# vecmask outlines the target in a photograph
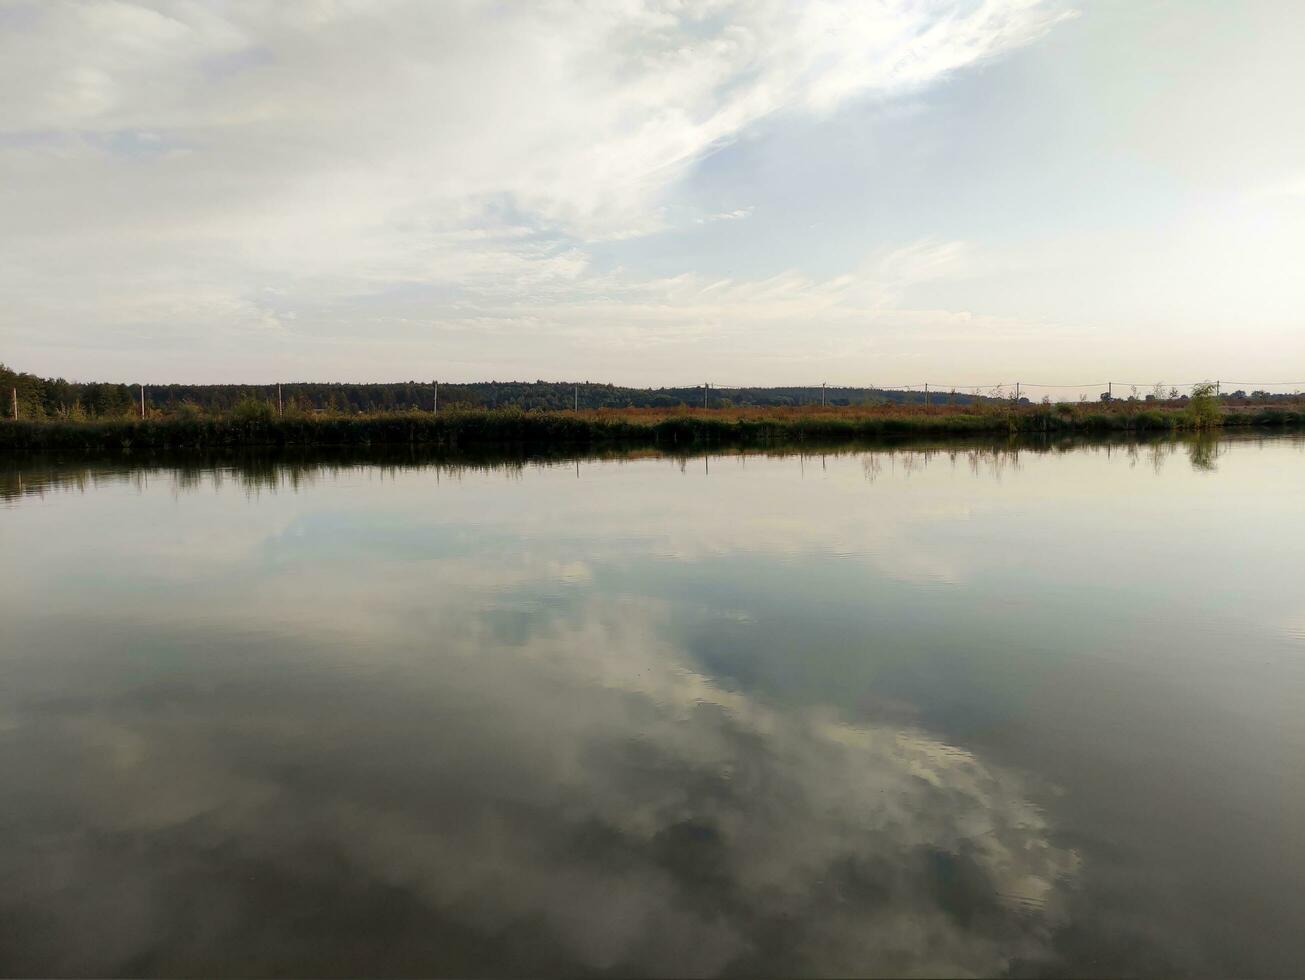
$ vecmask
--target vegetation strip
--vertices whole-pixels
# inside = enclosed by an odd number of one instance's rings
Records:
[[[332,417],[275,415],[87,421],[0,422],[0,451],[215,448],[241,446],[360,446],[414,444],[453,449],[524,445],[552,445],[581,448],[619,446],[671,449],[698,446],[765,446],[836,443],[901,436],[996,434],[1146,432],[1204,429],[1222,425],[1299,426],[1305,423],[1305,412],[1290,410],[1219,412],[1204,417],[1190,409],[1128,412],[1065,412],[1039,407],[998,413],[929,415],[815,415],[718,417],[709,412],[644,418],[620,413],[577,414],[564,412],[460,411],[444,413],[394,413]]]

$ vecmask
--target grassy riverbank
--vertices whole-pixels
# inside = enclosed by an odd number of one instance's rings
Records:
[[[243,446],[355,446],[421,444],[453,449],[518,445],[553,445],[570,447],[647,446],[668,449],[701,446],[758,446],[813,443],[830,444],[888,437],[979,434],[1149,432],[1192,429],[1199,424],[1190,412],[1178,409],[1087,411],[1034,406],[987,412],[903,411],[702,410],[663,412],[640,410],[584,412],[454,411],[436,415],[412,412],[359,415],[173,417],[84,421],[0,422],[0,451],[217,448]],[[1204,425],[1305,425],[1305,410],[1226,411]]]

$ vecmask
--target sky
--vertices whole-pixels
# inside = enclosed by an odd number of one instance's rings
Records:
[[[1296,0],[701,0],[544,0],[538,3],[384,0],[0,0],[0,361],[29,372],[72,379],[202,383],[292,380],[593,380],[635,385],[1007,385],[1185,382],[1206,378],[1305,383],[1305,5]]]

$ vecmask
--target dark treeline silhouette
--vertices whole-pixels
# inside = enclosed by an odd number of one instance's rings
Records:
[[[588,382],[482,382],[437,385],[439,409],[594,410],[600,409],[759,408],[827,405],[833,408],[869,406],[923,406],[969,408],[997,405],[1031,405],[1029,397],[1017,397],[1014,390],[993,389],[982,394],[943,390],[900,390],[863,387],[793,387],[707,388],[703,386],[638,388]],[[12,417],[12,396],[16,389],[20,418],[31,420],[108,420],[139,416],[141,391],[138,383],[72,382],[19,373],[0,363],[0,417]],[[430,380],[386,383],[291,382],[280,385],[281,406],[287,415],[349,415],[432,410],[436,401],[436,384]],[[143,393],[147,416],[222,416],[277,406],[278,385],[146,385]],[[1227,409],[1273,403],[1298,404],[1302,395],[1240,390],[1221,392],[1217,401]],[[1181,407],[1190,400],[1176,391],[1139,396],[1135,387],[1131,396],[1101,394],[1100,402],[1125,410],[1135,405]]]
[[[580,409],[703,407],[704,387],[636,388],[587,382],[485,382],[438,385],[439,408],[553,410]],[[18,391],[20,417],[31,419],[81,419],[114,418],[138,413],[140,392],[137,383],[91,383],[49,379],[14,371],[0,363],[0,392],[7,417],[12,388]],[[288,412],[332,412],[347,414],[433,409],[437,388],[430,380],[371,384],[296,382],[281,384],[281,401]],[[924,392],[842,387],[759,387],[738,389],[709,389],[706,394],[709,408],[758,406],[767,407],[810,405],[923,404]],[[145,385],[145,409],[172,413],[186,407],[208,414],[226,414],[250,400],[276,403],[277,385]],[[932,392],[932,404],[968,405],[986,398],[963,393]]]

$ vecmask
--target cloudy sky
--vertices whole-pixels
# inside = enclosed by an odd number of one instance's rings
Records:
[[[1305,57],[1305,5],[1296,0],[741,0],[500,3],[404,0],[0,0],[0,360],[40,375],[156,381],[588,379],[640,384],[1097,382],[1305,378]]]

